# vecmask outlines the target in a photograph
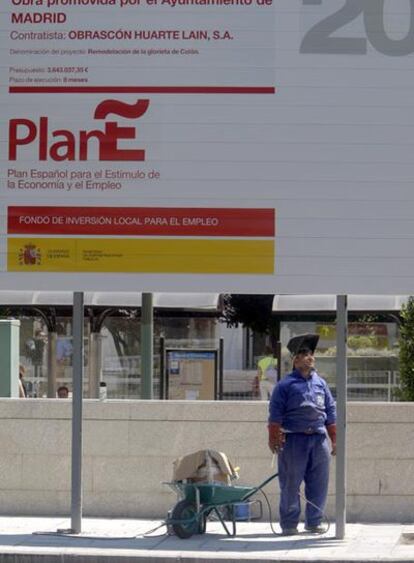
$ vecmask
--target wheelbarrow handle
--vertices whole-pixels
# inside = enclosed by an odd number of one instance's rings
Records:
[[[258,486],[256,487],[245,495],[241,500],[244,501],[246,500],[255,494],[270,482],[277,477],[279,473],[277,472],[269,477]]]

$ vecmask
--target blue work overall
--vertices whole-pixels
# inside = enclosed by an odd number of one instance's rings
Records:
[[[330,458],[330,449],[325,426],[336,423],[336,408],[334,400],[326,382],[314,371],[305,379],[298,370],[294,370],[280,381],[274,390],[269,405],[269,421],[281,424],[286,436],[286,442],[278,457],[280,493],[280,524],[283,529],[296,528],[299,521],[301,507],[299,491],[302,480],[305,484],[305,497],[313,504],[307,503],[305,511],[305,526],[310,527],[320,525],[327,498]]]
[[[278,457],[278,461],[280,492],[280,524],[282,529],[296,528],[299,521],[301,509],[300,497],[298,491],[303,480],[305,484],[304,494],[307,500],[305,511],[305,525],[310,527],[319,525],[323,515],[322,510],[326,505],[329,478],[330,450],[326,433],[303,434],[299,433],[287,433],[285,444]]]

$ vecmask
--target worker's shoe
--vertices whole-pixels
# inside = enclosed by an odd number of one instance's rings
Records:
[[[315,534],[324,534],[327,530],[326,531],[326,526],[319,524],[320,525],[309,526],[305,526],[305,531]]]
[[[285,528],[283,529],[282,530],[282,535],[285,536],[291,536],[299,534],[297,528]]]

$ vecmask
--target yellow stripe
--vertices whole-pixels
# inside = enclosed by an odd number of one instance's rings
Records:
[[[98,272],[153,273],[268,274],[274,274],[274,240],[228,239],[118,239],[32,238],[8,238],[8,271],[23,272]]]

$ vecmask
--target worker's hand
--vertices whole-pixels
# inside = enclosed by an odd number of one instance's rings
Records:
[[[331,451],[331,455],[334,456],[336,455],[336,424],[331,424],[327,426],[327,432],[331,441],[332,450]]]
[[[280,423],[272,423],[272,422],[268,424],[268,444],[271,451],[278,454],[283,448],[285,441],[285,435],[282,430]]]

